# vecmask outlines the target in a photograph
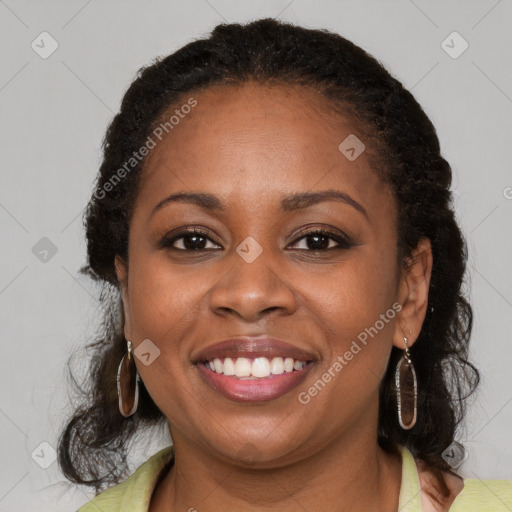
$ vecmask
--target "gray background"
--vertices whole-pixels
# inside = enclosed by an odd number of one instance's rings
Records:
[[[386,1],[342,1],[270,0],[255,2],[227,0],[155,1],[42,1],[0,0],[0,32],[2,60],[0,71],[0,134],[1,154],[0,223],[2,231],[2,264],[0,277],[1,343],[0,429],[1,435],[0,511],[71,511],[87,501],[93,492],[66,483],[51,455],[69,403],[64,367],[70,352],[90,340],[99,319],[94,285],[76,273],[86,259],[81,218],[100,160],[100,145],[107,124],[118,109],[123,94],[139,67],[207,33],[220,21],[241,21],[270,16],[312,27],[327,28],[344,35],[376,56],[413,92],[437,127],[444,154],[453,167],[457,215],[468,239],[470,254],[471,296],[475,312],[475,327],[471,353],[483,375],[482,385],[472,404],[466,427],[459,437],[470,453],[460,472],[467,478],[512,478],[512,373],[510,369],[510,320],[512,313],[512,275],[509,269],[512,253],[511,221],[512,217],[511,126],[512,115],[511,0],[451,1],[402,0]],[[136,445],[131,460],[135,468],[168,441],[157,433]],[[470,44],[458,58],[451,58],[441,44],[455,30]],[[31,48],[32,41],[40,42],[44,30],[58,42],[58,49],[45,60]],[[50,239],[58,252],[37,253],[47,245]],[[453,51],[461,50],[461,41],[447,39]]]

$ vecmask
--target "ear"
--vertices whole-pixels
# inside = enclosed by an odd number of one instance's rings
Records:
[[[404,335],[407,339],[407,343],[410,348],[418,337],[425,318],[428,304],[428,294],[433,262],[431,244],[429,238],[421,238],[411,255],[407,260],[407,266],[402,268],[398,290],[398,300],[402,307],[397,316],[393,338],[393,345],[401,349],[405,349]]]
[[[118,254],[116,254],[114,259],[114,263],[116,275],[119,283],[122,296],[124,303],[127,298],[127,265],[124,259]]]
[[[128,271],[127,264],[120,255],[116,254],[114,261],[115,271],[119,284],[123,306],[124,326],[124,332],[126,340],[131,340],[131,316],[129,304],[128,285]]]

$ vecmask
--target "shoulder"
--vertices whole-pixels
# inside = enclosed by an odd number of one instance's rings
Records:
[[[417,461],[418,473],[422,490],[422,509],[426,512],[439,512],[447,510],[451,512],[472,512],[482,511],[489,512],[508,511],[512,510],[512,481],[500,480],[463,479],[447,472],[441,472],[440,475],[446,488],[446,494],[441,488],[435,475],[428,470],[421,461]]]
[[[466,479],[464,482],[464,487],[454,500],[452,507],[449,511],[458,512],[467,512],[484,510],[488,512],[508,511],[512,510],[512,480],[492,480]]]
[[[130,512],[147,512],[152,493],[159,475],[162,470],[169,461],[172,460],[173,454],[172,446],[168,446],[157,452],[141,465],[136,470],[128,479],[121,483],[103,491],[86,504],[80,508],[77,512],[98,512],[99,509],[103,512],[121,512],[127,510],[125,506],[128,503]]]

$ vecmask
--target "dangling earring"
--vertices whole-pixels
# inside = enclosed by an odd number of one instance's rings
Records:
[[[132,351],[132,342],[127,340],[127,348],[128,352],[122,358],[119,365],[117,375],[117,388],[119,399],[119,408],[120,412],[124,417],[128,417],[134,414],[137,409],[139,393],[138,382],[140,378],[137,371],[134,358]]]
[[[400,426],[405,430],[409,430],[415,425],[417,417],[417,383],[416,374],[411,359],[406,337],[404,337],[405,348],[404,353],[399,362],[396,368],[395,375],[396,392],[398,409],[398,418]]]

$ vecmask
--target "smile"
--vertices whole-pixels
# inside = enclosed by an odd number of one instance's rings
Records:
[[[265,357],[257,357],[253,359],[243,357],[222,359],[217,358],[212,361],[203,362],[196,365],[203,379],[210,388],[229,400],[239,402],[266,402],[279,398],[300,385],[313,365],[313,361],[306,362],[289,358],[275,357],[270,360]]]
[[[301,370],[307,363],[304,361],[297,360],[290,357],[275,357],[271,358],[263,357],[249,358],[245,357],[231,358],[228,357],[223,359],[216,358],[207,362],[208,367],[214,372],[228,376],[239,378],[251,379],[258,378],[265,378],[271,375],[280,375],[286,372],[287,373]]]
[[[314,365],[318,358],[314,353],[295,346],[287,342],[269,337],[264,334],[257,337],[240,336],[231,338],[204,348],[195,354],[192,359],[204,382],[215,392],[232,401],[243,402],[265,402],[279,398],[298,386],[306,377],[309,371]]]

